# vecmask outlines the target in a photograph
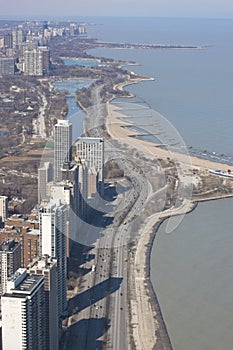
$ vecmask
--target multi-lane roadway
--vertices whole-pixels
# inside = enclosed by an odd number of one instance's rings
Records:
[[[104,349],[125,350],[130,349],[129,322],[128,270],[129,250],[129,244],[137,238],[137,229],[134,221],[142,211],[145,204],[151,194],[151,185],[143,171],[134,161],[122,153],[111,140],[105,138],[105,155],[107,159],[114,159],[123,170],[131,182],[131,187],[124,192],[118,195],[113,212],[105,215],[108,217],[114,217],[113,222],[101,231],[100,235],[89,252],[93,257],[92,261],[85,262],[83,267],[89,266],[89,271],[83,279],[82,288],[77,299],[78,313],[72,316],[77,324],[69,328],[65,342],[65,348],[70,350],[74,349],[91,350]],[[99,107],[90,112],[93,128],[88,130],[88,134],[93,137],[102,137],[102,125],[99,124],[100,118],[97,116],[103,112],[101,106],[97,103]],[[94,99],[98,100],[98,90]],[[90,267],[95,265],[94,270]]]
[[[129,324],[129,303],[127,286],[128,284],[128,263],[129,245],[136,237],[137,232],[133,231],[133,222],[141,211],[150,193],[150,184],[140,168],[129,159],[125,157],[118,160],[118,164],[124,169],[131,181],[132,186],[128,189],[126,193],[120,194],[114,211],[106,215],[115,216],[113,223],[106,228],[102,230],[100,237],[95,243],[92,250],[87,253],[94,258],[90,261],[86,261],[82,267],[90,268],[83,281],[82,290],[77,302],[79,313],[72,317],[76,318],[77,327],[71,326],[67,335],[70,339],[66,341],[66,348],[72,349],[76,349],[79,344],[81,350],[102,349],[112,349],[119,350],[130,349]],[[82,332],[77,328],[82,325]],[[93,265],[95,266],[94,271],[91,270]]]

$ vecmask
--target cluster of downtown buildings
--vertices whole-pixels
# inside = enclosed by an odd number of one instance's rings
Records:
[[[50,70],[50,51],[48,45],[49,42],[52,37],[70,35],[85,34],[85,27],[76,24],[70,23],[68,27],[61,26],[61,27],[51,25],[46,22],[40,23],[41,22],[30,23],[30,22],[23,25],[18,25],[17,27],[5,32],[1,38],[0,36],[0,76],[11,76],[17,74],[23,74],[27,76],[41,76],[48,75]]]
[[[79,227],[79,222],[85,222],[96,199],[104,191],[104,142],[102,138],[79,138],[72,146],[72,124],[67,120],[59,120],[54,128],[54,137],[53,162],[45,161],[38,170],[38,205],[33,210],[27,219],[14,215],[8,219],[7,210],[7,197],[0,196],[0,212],[3,227],[0,231],[0,277],[2,346],[3,350],[41,350],[58,350],[60,337],[62,333],[62,321],[67,315],[67,260],[73,241],[78,241]]]

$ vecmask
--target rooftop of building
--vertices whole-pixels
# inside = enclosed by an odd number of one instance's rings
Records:
[[[48,269],[55,265],[57,262],[58,261],[54,258],[44,255],[46,256],[43,256],[38,259],[38,258],[34,260],[31,264],[29,264],[28,268],[31,269],[40,269],[40,270],[44,269]]]
[[[23,218],[22,214],[14,214],[10,217],[8,218],[10,219],[14,220],[13,219],[17,220],[21,218]]]
[[[62,120],[60,119],[56,122],[58,123],[54,126],[67,126],[72,125],[69,120]]]
[[[32,235],[37,236],[40,234],[40,230],[38,229],[29,229],[27,232],[28,235]]]
[[[104,142],[104,139],[103,138],[93,137],[81,137],[77,139],[77,142],[81,141],[85,143],[93,143],[100,142]]]
[[[45,170],[46,168],[46,170],[50,168],[51,166],[52,168],[52,163],[50,162],[44,162],[44,164],[40,166],[38,170]]]
[[[77,169],[77,164],[72,162],[64,162],[63,165],[62,169],[60,170],[64,171],[66,170],[73,171]]]
[[[13,282],[14,282],[21,276],[26,273],[26,269],[24,268],[18,268],[13,275],[8,278],[8,281]]]
[[[0,199],[4,199],[4,200],[9,198],[6,196],[0,196]]]
[[[46,205],[45,206],[41,206],[41,213],[49,214],[55,212],[57,208],[58,209],[64,209],[66,207],[66,203],[64,203],[64,202],[60,200],[59,204],[56,203],[56,201],[54,201],[51,197],[50,202],[46,203]]]
[[[1,245],[0,243],[0,251],[4,251],[13,252],[16,247],[20,245],[20,243],[15,241],[16,240],[8,240],[4,241]]]
[[[27,275],[25,279],[13,290],[13,293],[18,292],[28,293],[30,294],[34,289],[40,281],[44,279],[44,277],[40,275],[34,274],[30,275]]]
[[[5,225],[3,230],[7,231],[12,230],[13,230],[15,226],[11,225]]]

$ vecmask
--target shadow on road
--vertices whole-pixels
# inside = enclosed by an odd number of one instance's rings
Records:
[[[68,266],[68,271],[79,272],[79,266],[87,262],[91,262],[94,258],[95,260],[95,254],[94,254],[90,252],[93,248],[92,246],[86,246],[76,242],[70,240],[70,255],[68,261],[69,265]]]
[[[110,186],[110,184],[108,183],[105,184],[106,187],[104,193],[104,199],[109,202],[111,202],[115,200],[118,194],[116,190],[116,186]]]
[[[78,311],[80,311],[91,305],[95,304],[96,303],[100,300],[119,289],[123,279],[121,278],[109,277],[111,278],[107,279],[91,288],[89,288],[83,292],[77,295],[68,301],[68,308],[69,314],[72,314],[73,310],[78,307]]]
[[[61,349],[78,350],[76,349],[85,350],[94,350],[98,349],[99,350],[103,349],[103,341],[97,339],[104,335],[104,333],[108,330],[109,326],[109,320],[106,318],[92,318],[90,319],[85,319],[78,322],[70,326],[67,331],[63,336],[62,343],[60,347]],[[62,346],[63,343],[66,346]],[[88,337],[87,334],[87,329],[88,331]]]

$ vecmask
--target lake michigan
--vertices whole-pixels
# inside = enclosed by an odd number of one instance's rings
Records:
[[[90,50],[93,55],[136,61],[140,66],[126,67],[144,76],[155,77],[154,81],[143,82],[127,88],[173,124],[190,150],[196,150],[198,154],[206,153],[224,158],[233,156],[233,106],[232,102],[233,92],[233,20],[195,19],[116,18],[91,18],[96,25],[88,27],[89,35],[103,41],[141,43],[185,45],[200,45],[205,47],[201,50],[118,50],[100,49]],[[187,215],[179,227],[170,235],[166,235],[162,225],[157,234],[154,244],[151,259],[151,277],[169,333],[174,350],[220,350],[218,349],[231,350],[233,342],[233,221],[232,213],[233,200],[229,199],[199,204],[195,211]]]

